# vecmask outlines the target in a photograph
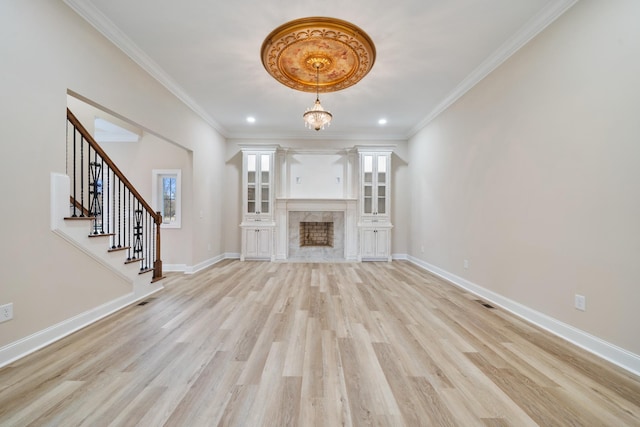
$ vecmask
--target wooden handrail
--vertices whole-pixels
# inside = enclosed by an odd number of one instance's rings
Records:
[[[162,224],[162,218],[160,213],[153,210],[153,209],[140,194],[120,170],[104,151],[98,144],[91,135],[70,110],[67,107],[67,118],[87,141],[92,148],[98,153],[109,167],[128,189],[140,202],[145,209],[154,219],[155,224]]]

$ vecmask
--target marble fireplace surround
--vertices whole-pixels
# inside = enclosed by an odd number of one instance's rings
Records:
[[[320,262],[325,261],[358,261],[357,240],[357,199],[276,199],[275,206],[275,240],[276,260]],[[299,225],[300,221],[323,222],[334,222],[334,248],[312,247],[301,248],[299,244]]]

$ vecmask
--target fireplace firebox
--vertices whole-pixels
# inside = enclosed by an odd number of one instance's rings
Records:
[[[333,222],[300,222],[300,247],[333,247],[334,235],[334,231]]]

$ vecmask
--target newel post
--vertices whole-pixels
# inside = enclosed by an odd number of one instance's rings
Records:
[[[161,212],[157,211],[154,220],[156,227],[156,241],[155,243],[156,249],[154,265],[153,279],[157,280],[161,279],[163,274],[162,272],[161,249],[160,245],[161,245],[160,231],[161,229],[162,217]]]

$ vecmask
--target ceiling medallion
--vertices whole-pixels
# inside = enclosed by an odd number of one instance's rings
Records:
[[[278,27],[267,36],[261,47],[261,59],[266,70],[279,82],[291,88],[306,92],[331,92],[345,89],[359,82],[370,70],[374,64],[376,53],[374,44],[368,35],[358,27],[348,22],[334,18],[320,17],[310,17],[291,21]]]

